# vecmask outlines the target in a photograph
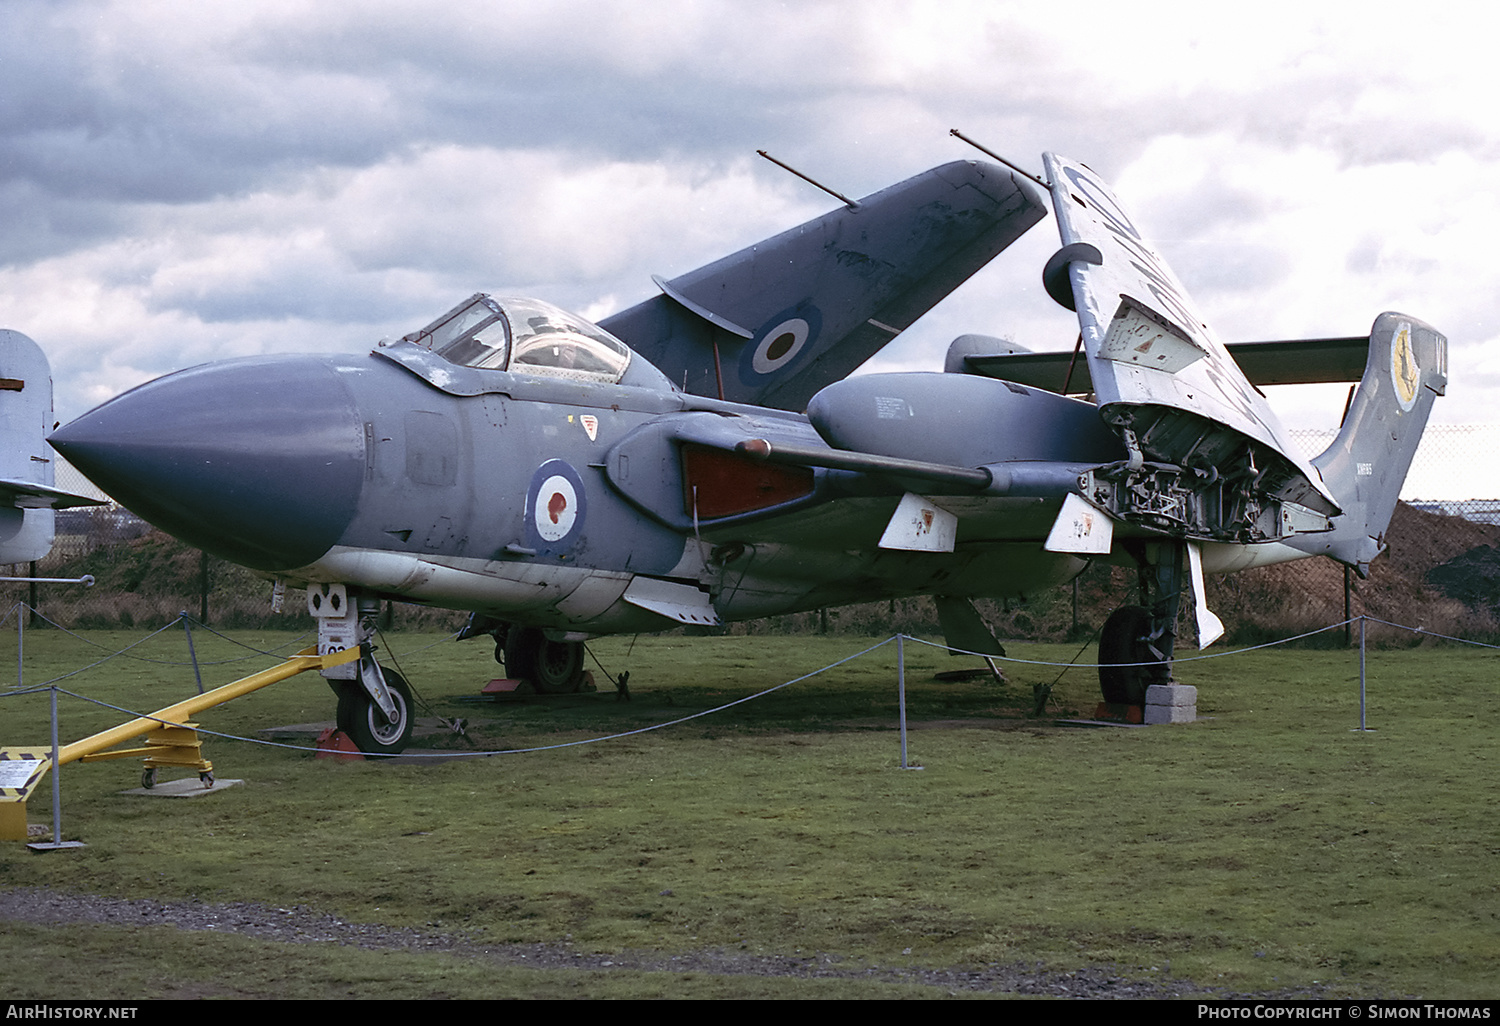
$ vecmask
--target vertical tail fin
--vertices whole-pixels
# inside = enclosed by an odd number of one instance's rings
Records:
[[[1372,559],[1385,549],[1384,535],[1436,396],[1444,394],[1447,382],[1447,339],[1426,323],[1402,314],[1386,312],[1378,317],[1371,331],[1366,369],[1335,441],[1312,462],[1343,509],[1331,533],[1302,536],[1292,544],[1305,551],[1322,553],[1355,568],[1363,577]]]
[[[50,364],[42,350],[32,339],[17,331],[0,328],[0,565],[39,560],[50,551],[54,538],[54,509],[100,503],[87,497],[73,495],[54,487],[54,467],[44,437],[54,421]]]

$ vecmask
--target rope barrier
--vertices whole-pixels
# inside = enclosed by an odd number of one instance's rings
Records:
[[[1428,631],[1423,628],[1411,627],[1365,615],[1364,619],[1371,622],[1413,632],[1422,635],[1482,648],[1493,649],[1500,649],[1500,645],[1489,644],[1450,636]]]
[[[281,646],[269,651],[261,650],[230,637],[186,614],[181,614],[170,623],[154,631],[140,642],[112,654],[119,655],[128,653],[129,649],[162,632],[177,626],[186,620],[194,626],[208,631],[231,643],[250,650],[251,654],[230,659],[208,661],[198,660],[197,665],[223,665],[246,661],[255,655],[274,656],[281,650],[296,644],[312,632],[307,631]],[[17,602],[0,621],[0,627],[9,619],[10,615],[21,609],[27,609],[53,628],[87,645],[106,651],[106,647],[52,620],[39,611],[23,602]],[[131,654],[130,658],[143,662],[161,665],[184,666],[194,665],[193,661],[159,659]]]
[[[1002,656],[989,656],[899,633],[810,672],[715,707],[640,728],[556,744],[517,748],[459,752],[399,754],[364,753],[370,758],[437,759],[473,758],[546,752],[632,737],[703,718],[761,698],[829,671],[877,650],[900,638],[947,651],[1024,665],[1072,668],[1098,668],[1098,663],[1067,663]],[[1177,658],[1174,663],[1227,657],[1284,645],[1338,629],[1360,620],[1422,635],[1487,649],[1500,649],[1500,646],[1453,637],[1369,616],[1348,618],[1318,629],[1275,641],[1221,652]],[[164,720],[95,698],[56,687],[56,683],[101,665],[175,626],[174,622],[99,660],[41,683],[13,689],[0,695],[4,698],[55,690],[72,698],[136,718]],[[199,732],[218,738],[294,751],[315,752],[319,749],[214,731],[198,727]],[[405,655],[410,656],[449,641],[455,635],[449,635]],[[1156,663],[1120,664],[1114,666],[1151,665]]]
[[[126,655],[130,650],[144,643],[159,634],[176,626],[176,621],[154,631],[123,649],[110,653],[103,658],[74,670],[60,675],[35,686],[44,688],[58,681],[66,679],[102,665],[115,658]],[[13,688],[12,691],[0,694],[3,698],[12,693],[26,693]],[[88,642],[99,648],[104,648],[92,642]]]
[[[831,670],[891,643],[897,636],[892,636],[858,652],[803,675],[713,708],[704,710],[671,720],[626,731],[568,742],[527,748],[435,753],[363,753],[367,758],[436,759],[475,758],[549,751],[608,741],[655,731],[714,714],[759,698]],[[321,749],[269,741],[194,727],[200,733],[223,739],[297,751],[317,752]],[[165,724],[171,722],[97,699],[58,688],[60,694],[121,713],[133,719],[146,719]]]
[[[225,634],[217,629],[190,616],[184,612],[178,616],[178,621],[186,621],[194,627],[203,629],[230,643],[249,650],[251,654],[230,659],[214,661],[199,661],[199,665],[218,665],[245,661],[257,654],[268,656],[278,655],[281,651],[296,645],[311,634],[311,630],[306,631],[287,642],[270,650],[258,649]],[[173,665],[187,665],[180,662]]]
[[[1000,661],[1029,665],[1075,668],[1098,668],[1102,666],[1122,667],[1159,665],[1162,660],[1157,660],[1135,663],[1113,663],[1109,664],[1031,660],[1005,656],[994,656],[952,647],[942,643],[929,641],[909,635],[904,635],[911,641],[952,652]],[[1353,618],[1287,638],[1228,651],[1189,656],[1173,656],[1173,663],[1190,662],[1227,657],[1287,644],[1340,628],[1346,624],[1356,622],[1360,617]]]

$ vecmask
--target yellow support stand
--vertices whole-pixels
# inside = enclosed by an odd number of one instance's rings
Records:
[[[202,757],[201,744],[196,729],[196,722],[168,725],[160,725],[145,734],[145,747],[86,754],[78,757],[79,763],[140,756],[144,757],[144,768],[141,781],[143,787],[149,789],[155,786],[158,766],[195,769],[206,787],[213,785],[212,763]]]
[[[319,656],[314,648],[306,649],[276,666],[59,748],[57,762],[59,766],[76,761],[89,761],[144,756],[143,786],[153,786],[158,766],[172,766],[196,769],[207,786],[212,786],[212,763],[203,758],[195,724],[187,719],[195,714],[309,670],[330,668],[360,659],[360,647]],[[51,764],[49,749],[0,749],[0,840],[26,840],[25,802]],[[144,747],[111,751],[107,748],[146,734]]]
[[[161,766],[171,766],[195,769],[206,786],[213,785],[212,763],[202,757],[201,742],[198,737],[195,723],[188,723],[178,727],[161,727],[147,735],[145,765],[142,783],[146,786],[154,786],[156,769]],[[150,784],[146,784],[145,773],[150,775]]]

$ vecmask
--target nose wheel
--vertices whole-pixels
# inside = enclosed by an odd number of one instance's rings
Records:
[[[362,753],[392,755],[402,752],[410,742],[414,726],[413,701],[410,686],[400,674],[388,668],[380,667],[396,711],[396,720],[389,720],[380,707],[358,682],[348,683],[341,688],[337,711],[338,729],[347,735]]]

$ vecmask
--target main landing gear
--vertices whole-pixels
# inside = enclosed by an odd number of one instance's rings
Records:
[[[503,660],[507,673],[512,677],[530,681],[537,691],[544,694],[564,694],[578,691],[583,681],[584,667],[584,645],[580,642],[551,641],[540,629],[510,627],[503,646]],[[497,656],[501,646],[497,645]]]
[[[1140,604],[1120,607],[1108,618],[1101,632],[1098,657],[1101,692],[1105,703],[1144,706],[1148,686],[1170,683],[1178,613],[1184,580],[1184,545],[1167,543],[1136,544],[1130,549],[1137,562]]]
[[[458,636],[459,641],[486,633],[495,639],[495,660],[504,666],[508,677],[529,682],[538,694],[568,694],[576,692],[582,687],[585,679],[584,643],[576,641],[558,641],[549,639],[544,630],[516,625],[475,613]]]
[[[1150,611],[1141,606],[1130,605],[1116,609],[1106,621],[1101,633],[1098,655],[1100,687],[1105,703],[1127,705],[1144,705],[1146,688],[1152,684],[1165,683],[1170,679],[1170,664],[1160,661],[1163,655],[1152,642],[1153,622]]]

